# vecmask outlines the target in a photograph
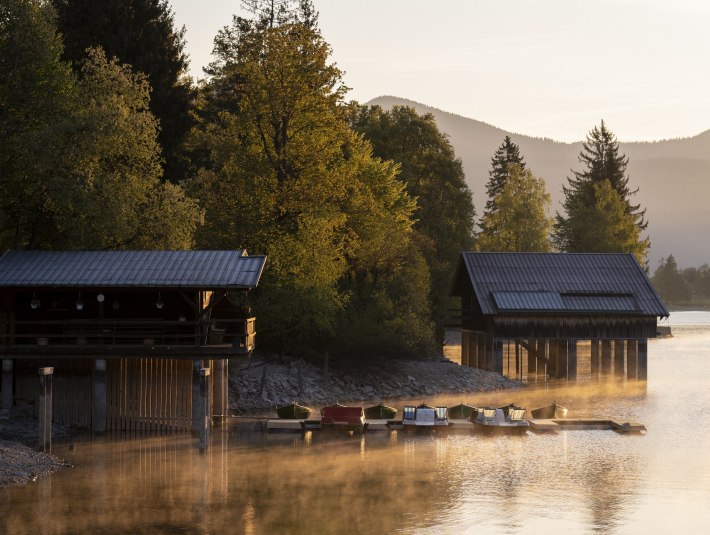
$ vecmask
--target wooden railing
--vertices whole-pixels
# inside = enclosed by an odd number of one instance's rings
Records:
[[[255,318],[218,319],[191,321],[172,321],[149,319],[111,320],[60,320],[7,322],[0,332],[0,351],[14,349],[26,352],[30,348],[42,352],[74,349],[81,352],[104,348],[132,348],[134,353],[153,349],[172,350],[204,348],[230,353],[247,353],[254,349],[255,327]]]

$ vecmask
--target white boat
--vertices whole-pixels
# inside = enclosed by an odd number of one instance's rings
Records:
[[[424,428],[448,426],[447,407],[443,406],[433,407],[424,404],[417,406],[404,406],[402,424],[406,428],[414,429],[419,427]]]
[[[529,428],[529,423],[526,417],[526,409],[512,405],[500,408],[487,407],[479,408],[473,413],[469,419],[473,423],[476,430],[490,433],[511,434],[524,434]]]

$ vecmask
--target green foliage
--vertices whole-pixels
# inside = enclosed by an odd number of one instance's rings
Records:
[[[199,207],[180,187],[160,182],[162,171],[157,140],[158,122],[148,110],[149,86],[144,76],[135,74],[129,68],[107,59],[101,50],[89,50],[81,68],[81,79],[75,78],[68,64],[61,60],[62,46],[56,32],[52,10],[48,4],[26,0],[4,2],[0,28],[0,99],[2,159],[0,163],[0,245],[4,248],[84,249],[151,248],[186,248],[191,246],[195,229],[202,219]]]
[[[663,300],[670,303],[685,303],[689,302],[692,294],[690,286],[678,269],[676,262],[672,254],[665,259],[661,259],[657,268],[655,271],[651,280],[655,288]]]
[[[56,201],[62,197],[63,171],[61,160],[65,139],[62,124],[66,116],[72,112],[75,85],[69,66],[61,61],[62,45],[54,24],[53,11],[44,3],[37,0],[3,0],[0,4],[0,250],[11,248],[47,248],[59,238],[59,212]]]
[[[564,226],[557,226],[557,238],[567,252],[625,252],[633,254],[641,265],[645,264],[649,243],[648,239],[640,239],[638,226],[633,215],[629,215],[625,210],[626,206],[621,197],[608,180],[598,183],[588,183],[583,186],[590,191],[579,190],[585,193],[574,198],[575,202],[568,204],[568,217]],[[589,197],[593,199],[592,204],[588,204]]]
[[[638,191],[630,191],[626,174],[628,158],[619,154],[618,142],[602,121],[601,126],[592,130],[588,135],[579,158],[586,168],[580,172],[574,172],[574,178],[569,178],[569,187],[563,187],[565,198],[563,205],[567,216],[557,213],[553,241],[560,250],[571,252],[629,252],[634,254],[641,264],[645,263],[650,241],[639,237],[647,225],[644,211],[640,210],[638,205],[631,205],[629,198]],[[611,214],[604,211],[611,210]]]
[[[480,251],[521,252],[548,252],[552,250],[550,235],[553,220],[547,216],[547,211],[552,199],[546,191],[544,180],[536,178],[529,170],[524,170],[517,164],[510,164],[507,177],[500,192],[491,199],[496,209],[484,214],[481,223],[482,230],[479,234],[477,246]]]
[[[150,100],[150,109],[160,123],[159,142],[165,162],[165,177],[176,183],[186,176],[188,163],[181,147],[186,134],[193,124],[190,112],[195,93],[188,75],[188,59],[184,51],[185,41],[185,28],[177,30],[174,25],[174,17],[168,0],[51,0],[58,13],[58,24],[64,40],[64,57],[72,62],[78,73],[88,48],[102,47],[109,58],[117,58],[120,63],[130,65],[133,71],[145,74],[152,89]]]
[[[268,254],[269,264],[253,302],[260,319],[260,346],[301,355],[326,352],[356,353],[367,337],[363,336],[344,345],[344,332],[353,329],[348,318],[361,318],[365,294],[360,281],[377,280],[373,287],[386,302],[398,305],[391,284],[406,273],[414,203],[396,177],[397,166],[372,157],[370,146],[349,129],[342,100],[346,90],[341,80],[342,73],[329,60],[330,48],[311,25],[285,20],[267,24],[237,18],[215,38],[215,60],[210,67],[212,78],[202,88],[198,111],[200,122],[189,142],[195,161],[201,162],[192,183],[206,211],[206,224],[198,233],[198,244],[203,247],[246,248]],[[384,324],[384,309],[368,315],[370,327]],[[412,323],[388,336],[401,339],[411,338]]]
[[[449,288],[460,252],[473,247],[473,223],[475,215],[471,193],[466,183],[461,161],[455,157],[453,149],[445,135],[439,131],[432,115],[419,116],[413,108],[396,106],[389,112],[383,111],[379,106],[354,108],[351,112],[351,123],[356,130],[362,133],[372,143],[374,154],[381,158],[396,161],[400,166],[400,180],[404,181],[410,196],[417,199],[418,208],[414,215],[416,219],[414,227],[417,234],[416,241],[428,265],[432,280],[430,297],[433,315],[439,337],[443,334],[443,324],[449,316]]]
[[[509,136],[505,136],[503,143],[496,151],[491,159],[491,169],[489,172],[489,180],[486,186],[488,199],[485,210],[485,215],[495,212],[497,208],[495,197],[500,194],[507,181],[510,172],[509,167],[512,165],[517,165],[521,171],[525,171],[525,163],[523,158],[520,154],[519,146],[512,142]]]
[[[66,150],[74,195],[66,197],[62,211],[65,215],[66,247],[84,249],[111,249],[164,248],[183,249],[192,246],[192,236],[201,216],[196,201],[186,198],[180,187],[160,182],[162,171],[157,140],[157,121],[149,110],[149,84],[143,75],[133,73],[129,67],[107,60],[102,50],[90,49],[86,60],[82,64],[76,111],[69,123],[70,147]]]

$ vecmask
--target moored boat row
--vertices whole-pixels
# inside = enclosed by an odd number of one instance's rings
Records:
[[[322,408],[320,420],[307,420],[313,410],[294,403],[277,409],[279,417],[291,420],[300,420],[301,429],[334,429],[353,432],[365,432],[370,424],[367,420],[380,422],[379,429],[395,428],[408,430],[425,429],[433,430],[470,425],[476,430],[487,433],[508,434],[524,434],[530,427],[525,408],[512,404],[502,407],[476,407],[465,404],[460,404],[452,407],[440,406],[433,407],[426,404],[404,406],[402,420],[395,420],[397,409],[381,404],[366,408],[359,406],[346,406],[338,403]],[[547,418],[564,418],[567,412],[566,408],[554,404],[531,411],[534,415],[553,415]]]

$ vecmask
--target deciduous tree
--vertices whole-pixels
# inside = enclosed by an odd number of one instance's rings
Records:
[[[549,252],[552,248],[550,237],[553,220],[546,214],[552,199],[546,190],[544,180],[537,178],[528,170],[524,170],[517,164],[511,164],[508,168],[507,177],[501,191],[493,197],[495,209],[483,215],[477,246],[480,251],[521,252]]]

